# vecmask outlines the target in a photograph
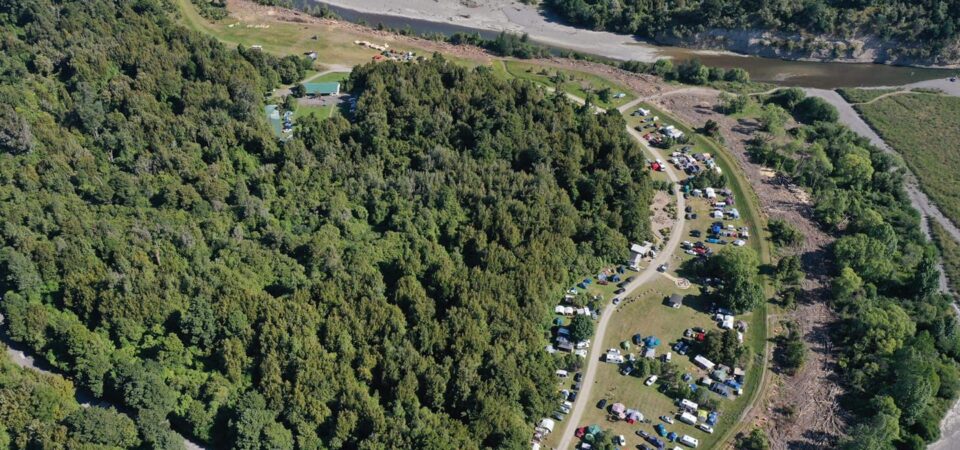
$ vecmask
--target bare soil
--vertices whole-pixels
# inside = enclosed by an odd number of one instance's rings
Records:
[[[772,330],[778,328],[781,320],[793,320],[800,325],[808,351],[804,365],[792,376],[778,369],[771,359],[774,380],[747,417],[747,421],[765,430],[770,438],[772,449],[822,449],[835,448],[849,415],[839,406],[838,399],[843,392],[838,379],[837,356],[831,340],[830,330],[838,320],[829,305],[829,280],[827,271],[827,248],[834,239],[820,230],[812,217],[812,205],[804,192],[788,188],[788,180],[751,161],[745,151],[747,142],[760,126],[755,121],[731,118],[713,111],[719,92],[707,89],[690,89],[685,92],[660,97],[654,102],[678,115],[690,124],[701,124],[710,118],[718,123],[726,146],[739,163],[759,198],[762,212],[770,218],[784,219],[801,230],[806,238],[797,249],[780,249],[780,255],[798,254],[801,258],[806,275],[796,310],[770,317]]]

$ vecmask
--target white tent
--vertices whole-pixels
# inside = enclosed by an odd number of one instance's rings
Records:
[[[551,432],[554,430],[555,426],[555,422],[551,419],[547,418],[542,418],[538,426],[545,429],[549,431],[547,432]]]

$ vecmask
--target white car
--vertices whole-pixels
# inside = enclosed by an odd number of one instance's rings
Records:
[[[698,425],[697,424],[697,428],[709,434],[713,434],[714,431],[712,427],[706,424],[702,423]]]
[[[623,446],[626,445],[626,440],[624,436],[625,435],[621,435],[617,436],[617,445]]]
[[[582,358],[586,358],[587,354],[587,350],[585,349],[576,349],[574,353],[575,355],[580,357]]]
[[[648,386],[650,386],[656,382],[658,378],[658,376],[656,375],[652,375],[645,381],[645,385]]]
[[[688,249],[683,252],[689,255],[696,256],[697,254],[696,252],[691,249]]]
[[[735,246],[741,246],[745,245],[745,241],[740,239],[736,240],[732,243]]]

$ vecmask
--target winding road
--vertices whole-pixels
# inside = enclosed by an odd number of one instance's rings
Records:
[[[597,369],[601,362],[600,357],[605,350],[603,344],[605,336],[611,317],[615,314],[613,306],[609,302],[605,307],[596,328],[592,346],[587,355],[587,363],[582,382],[582,388],[561,432],[563,437],[556,448],[561,449],[571,448],[576,428],[580,423],[585,410],[588,404],[595,381]],[[671,231],[669,239],[663,248],[645,270],[638,274],[634,280],[625,287],[627,296],[658,274],[656,267],[669,261],[681,242],[685,222],[683,215],[679,215]],[[657,153],[647,145],[640,133],[627,125],[627,130],[640,144],[653,159],[658,158]],[[665,172],[671,181],[678,183],[680,179],[671,165],[665,165]],[[680,190],[676,188],[677,211],[683,211],[685,207],[685,200]],[[618,108],[619,112],[625,112],[644,100],[640,98],[632,101]],[[570,96],[572,100],[582,104],[583,100],[576,97]]]

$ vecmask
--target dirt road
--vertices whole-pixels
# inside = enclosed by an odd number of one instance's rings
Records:
[[[604,309],[596,328],[592,346],[587,356],[587,364],[582,382],[582,388],[578,395],[578,399],[566,420],[566,424],[562,430],[562,439],[556,448],[561,449],[572,448],[571,444],[576,430],[588,405],[591,393],[595,384],[596,372],[601,362],[600,357],[605,350],[603,344],[606,331],[611,318],[616,312],[611,304],[607,304]],[[683,228],[685,221],[680,215],[674,224],[667,242],[658,255],[643,272],[637,275],[635,280],[624,288],[628,291],[623,296],[628,296],[652,278],[658,274],[656,267],[670,260],[681,241]],[[652,158],[656,159],[656,153],[649,147],[637,131],[628,126],[627,130],[638,142]],[[677,210],[682,211],[685,207],[685,201],[679,189],[676,189]],[[666,173],[671,181],[676,182],[681,181],[671,166],[666,166]],[[625,112],[643,100],[637,99],[619,107],[620,112]],[[573,100],[582,103],[582,99],[571,96]]]

